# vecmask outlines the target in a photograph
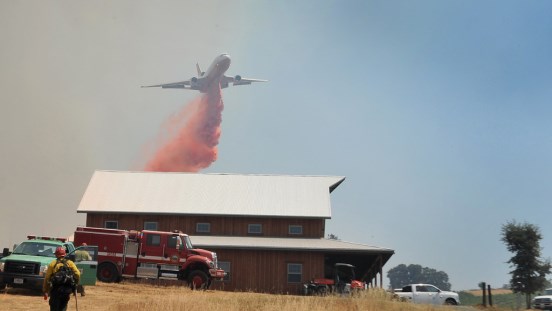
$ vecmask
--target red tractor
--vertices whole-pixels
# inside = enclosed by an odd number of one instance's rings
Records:
[[[304,295],[325,295],[329,293],[346,294],[356,291],[366,289],[366,283],[355,279],[355,268],[353,265],[344,263],[336,263],[333,268],[331,278],[316,278],[304,284]]]

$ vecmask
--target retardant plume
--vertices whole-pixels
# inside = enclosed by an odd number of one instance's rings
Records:
[[[146,164],[144,170],[149,171],[172,172],[196,172],[211,165],[217,158],[217,147],[221,131],[220,127],[222,119],[223,102],[220,87],[203,94],[193,100],[178,113],[166,121],[156,143],[160,146],[158,150],[153,152],[153,156]]]

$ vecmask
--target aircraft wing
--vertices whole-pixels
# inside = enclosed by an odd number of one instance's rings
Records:
[[[250,84],[254,82],[268,82],[268,80],[260,79],[254,79],[242,78],[238,80],[235,80],[233,83],[233,85],[245,85]]]
[[[235,86],[240,85],[248,85],[254,82],[268,82],[268,80],[260,79],[243,78],[239,75],[234,77],[224,76],[221,82],[221,84],[226,84],[231,83]]]
[[[162,84],[146,86],[142,86],[143,88],[148,87],[152,87],[171,88],[176,88],[187,89],[191,89],[190,82],[191,81],[187,80],[186,81],[170,83],[166,84]]]

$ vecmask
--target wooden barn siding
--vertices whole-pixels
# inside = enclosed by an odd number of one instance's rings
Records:
[[[301,294],[303,290],[303,283],[317,277],[324,277],[324,254],[319,252],[309,252],[245,250],[211,249],[212,251],[216,251],[219,261],[226,261],[231,263],[231,274],[230,281],[226,281],[222,282],[218,281],[213,283],[213,289],[232,291],[247,291],[288,294]],[[302,278],[301,283],[287,283],[287,263],[299,263],[303,265]]]
[[[201,235],[206,233],[196,233],[196,225],[198,222],[211,224],[211,231],[210,235],[233,236],[255,236],[288,237],[319,238],[324,237],[325,223],[324,219],[263,218],[257,217],[187,216],[165,215],[145,215],[90,213],[87,216],[86,225],[92,227],[104,227],[105,220],[117,220],[120,229],[133,230],[142,230],[145,221],[149,221],[158,222],[159,226],[158,230],[165,231],[179,230],[190,235]],[[263,234],[259,235],[252,235],[247,233],[248,228],[248,224],[262,224],[263,228]],[[303,225],[303,235],[288,235],[288,225]]]

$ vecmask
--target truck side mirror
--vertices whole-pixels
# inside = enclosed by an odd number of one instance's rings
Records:
[[[9,248],[3,248],[2,256],[5,257],[9,256],[10,252],[9,253]]]

